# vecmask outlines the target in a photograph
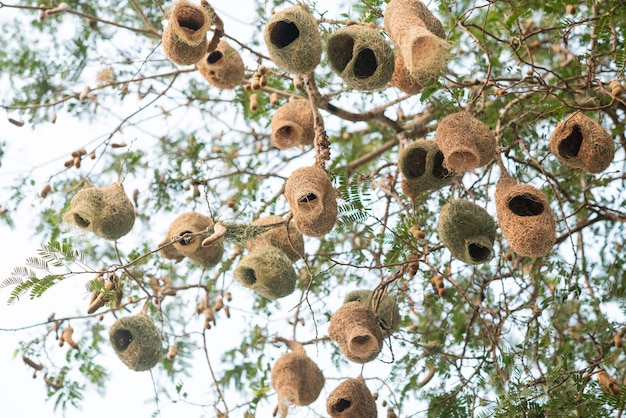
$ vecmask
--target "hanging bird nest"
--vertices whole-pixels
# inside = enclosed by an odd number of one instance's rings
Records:
[[[358,301],[344,303],[331,317],[329,328],[329,333],[330,339],[337,342],[345,356],[350,360],[354,362],[363,364],[374,360],[378,355],[382,349],[384,337],[378,322],[376,315],[369,306],[362,302]]]
[[[615,146],[611,136],[599,123],[580,112],[568,115],[557,125],[550,138],[550,150],[560,161],[572,167],[582,169],[587,172],[593,174],[602,172],[610,165],[614,158]]]
[[[297,168],[286,181],[284,194],[293,214],[295,227],[305,236],[322,237],[332,230],[336,222],[338,213],[336,198],[336,193],[327,174],[323,169],[316,166]]]
[[[166,27],[162,35],[162,42],[165,53],[168,59],[177,64],[182,65],[191,65],[201,60],[206,53],[208,48],[208,44],[206,35],[212,22],[212,18],[204,8],[184,0],[178,0],[174,6]]]
[[[249,251],[253,251],[258,248],[270,245],[283,251],[292,262],[294,262],[301,258],[305,253],[303,236],[295,227],[295,226],[285,222],[283,218],[279,216],[267,216],[256,220],[251,223],[253,225],[270,225],[283,222],[284,224],[271,229],[261,234],[256,238],[247,242],[246,247]]]
[[[277,148],[282,150],[297,146],[312,145],[315,137],[313,111],[310,102],[305,99],[296,99],[288,102],[277,109],[272,118],[271,123],[271,140]]]
[[[444,69],[450,45],[445,39],[445,32],[442,24],[428,9],[420,0],[391,0],[387,5],[384,15],[384,28],[398,48],[398,55],[402,54],[406,69],[415,80],[422,80],[436,76]]]
[[[344,381],[332,391],[327,400],[327,411],[332,418],[377,418],[377,410],[375,401],[371,393],[367,387],[361,375],[357,378],[351,378]]]
[[[394,53],[391,47],[379,30],[368,26],[354,25],[339,29],[327,37],[327,55],[331,67],[346,83],[351,89],[369,91],[384,88],[391,79],[394,71]]]
[[[128,234],[134,225],[135,217],[135,211],[131,201],[124,192],[123,185],[119,182],[115,182],[101,189],[87,183],[82,189],[77,192],[70,202],[70,210],[64,216],[65,221],[73,224],[86,231],[90,231],[107,240],[116,240]]]
[[[421,91],[423,86],[421,81],[412,76],[406,67],[402,53],[395,53],[394,71],[390,81],[390,84],[406,94],[411,95],[417,94]]]
[[[412,199],[416,199],[420,195],[425,192],[431,190],[436,190],[452,183],[455,174],[451,172],[444,166],[444,157],[437,144],[436,140],[432,139],[430,140],[417,140],[401,150],[399,154],[398,167],[403,176],[401,184],[403,193]]]
[[[232,89],[238,86],[242,81],[245,75],[245,69],[243,61],[239,53],[231,47],[229,43],[224,40],[220,40],[215,50],[206,54],[203,58],[196,62],[196,66],[201,75],[212,85],[220,89]]]
[[[292,341],[288,343],[292,351],[283,355],[276,361],[271,370],[271,385],[276,391],[278,395],[279,408],[284,412],[289,404],[301,406],[309,405],[316,401],[324,385],[325,380],[322,372],[314,361],[309,358],[301,344]]]
[[[115,352],[122,361],[130,370],[141,371],[149,370],[158,363],[163,353],[161,335],[152,320],[148,315],[142,313],[137,315],[120,318],[114,322],[109,331],[109,337],[110,343]]]
[[[509,245],[517,254],[535,258],[545,256],[556,242],[556,222],[546,196],[542,191],[530,185],[523,185],[519,184],[507,174],[500,177],[495,190],[496,210],[497,218],[502,234],[506,239]]]
[[[495,239],[497,226],[494,220],[485,209],[468,200],[456,199],[448,202],[441,210],[439,217],[438,230],[439,236],[442,242],[455,258],[472,265],[488,262],[493,256],[493,247]]]
[[[387,337],[399,329],[400,321],[399,307],[395,299],[391,296],[387,294],[380,299],[376,312],[379,321],[379,325],[384,336]],[[373,291],[365,289],[352,291],[344,298],[344,303],[359,301],[374,309],[372,299]]]
[[[495,136],[487,126],[464,110],[444,117],[439,123],[436,133],[437,144],[444,156],[444,164],[449,170],[457,172],[465,172],[486,165],[494,159],[496,151],[496,141]]]
[[[223,252],[223,240],[220,239],[205,247],[201,245],[202,241],[210,235],[210,230],[216,224],[212,219],[202,214],[195,212],[188,212],[180,215],[173,221],[168,230],[164,239],[159,245],[160,247],[176,239],[177,241],[172,244],[161,249],[160,253],[163,257],[180,261],[185,257],[189,257],[193,261],[201,265],[209,267],[214,266],[222,260]]]
[[[297,277],[291,261],[283,251],[270,245],[258,248],[241,258],[233,273],[236,280],[244,286],[255,291],[260,295],[271,300],[287,296],[293,292],[295,288]]]
[[[312,72],[321,61],[322,43],[317,23],[308,7],[302,3],[298,3],[275,14],[270,18],[264,30],[264,39],[268,49],[270,57],[281,70],[295,74],[306,74]]]

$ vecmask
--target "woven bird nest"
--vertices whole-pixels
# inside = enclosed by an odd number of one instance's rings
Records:
[[[284,194],[293,214],[295,227],[305,236],[320,237],[325,235],[333,229],[337,219],[338,211],[335,191],[326,172],[318,167],[313,166],[296,169],[286,181]]]
[[[255,291],[260,295],[268,299],[272,300],[286,296],[292,293],[295,289],[297,277],[291,261],[283,251],[277,248],[270,246],[264,246],[256,249],[243,257],[239,262],[233,273],[236,280],[244,286]]]
[[[496,187],[495,194],[497,219],[502,233],[509,245],[517,254],[534,258],[544,256],[549,252],[555,242],[556,222],[546,196],[542,191],[530,185],[521,185],[509,176],[505,175],[500,178]]]
[[[312,72],[321,61],[322,43],[317,23],[308,7],[304,4],[299,3],[294,6],[285,9],[273,15],[268,22],[264,30],[264,37],[270,56],[276,65],[284,71],[295,74],[306,74]]]
[[[363,364],[374,360],[378,355],[382,349],[384,337],[378,322],[376,315],[369,306],[359,300],[345,303],[335,312],[331,318],[328,332],[331,340],[336,341],[339,345],[346,358],[354,362]]]
[[[495,239],[497,226],[494,220],[485,209],[467,200],[460,199],[449,201],[441,210],[439,218],[438,229],[439,236],[442,242],[455,258],[472,265],[488,262],[493,256],[493,247]]]
[[[567,116],[557,125],[550,138],[550,148],[552,153],[562,162],[575,168],[579,168],[589,173],[599,173],[605,170],[613,160],[615,151],[615,146],[611,135],[597,122],[582,113],[578,112]]]
[[[206,35],[212,22],[212,19],[204,8],[184,0],[179,0],[174,6],[166,27],[162,35],[162,42],[165,54],[173,62],[180,65],[190,65],[200,61],[207,52],[208,46]]]
[[[345,81],[348,86],[354,89],[368,91],[384,88],[391,79],[394,71],[394,53],[391,47],[379,30],[367,26],[353,25],[339,29],[327,37],[327,53],[331,68]]]
[[[395,299],[387,294],[380,299],[376,312],[379,320],[379,325],[384,336],[386,337],[399,329],[400,321],[399,307]],[[344,303],[358,301],[363,303],[373,309],[373,303],[372,299],[373,291],[365,289],[352,291],[344,298]]]
[[[421,194],[430,190],[435,190],[450,184],[453,180],[454,176],[444,165],[444,157],[437,144],[436,140],[433,139],[429,140],[417,140],[401,150],[399,154],[398,167],[403,176],[401,184],[403,193],[412,199],[416,199]]]
[[[271,123],[271,139],[275,146],[281,150],[303,145],[312,145],[315,137],[313,112],[310,102],[304,99],[296,99],[288,102],[277,109],[272,118]]]
[[[226,41],[220,40],[215,50],[206,54],[203,58],[196,62],[196,66],[201,75],[212,85],[220,89],[233,89],[241,83],[245,75],[245,69],[243,61],[239,53]]]
[[[398,55],[402,55],[408,73],[416,80],[422,80],[436,76],[443,70],[450,45],[445,39],[445,32],[441,23],[428,9],[423,3],[417,0],[391,0],[387,5],[384,16],[384,28],[398,48]]]
[[[406,94],[411,95],[419,93],[423,88],[422,81],[412,76],[405,64],[403,55],[400,53],[396,53],[395,56],[394,71],[391,79],[390,84]]]
[[[357,378],[351,378],[344,381],[332,391],[327,400],[327,411],[332,418],[377,418],[377,410],[374,398],[366,385],[361,375]]]
[[[437,144],[444,156],[444,164],[449,170],[457,172],[465,172],[486,165],[494,159],[496,151],[496,141],[495,136],[487,126],[464,110],[447,116],[439,122],[436,133]]]
[[[188,212],[180,215],[173,221],[168,230],[164,239],[158,246],[162,246],[180,237],[185,237],[161,249],[160,253],[163,257],[176,260],[178,262],[187,257],[196,263],[205,266],[210,267],[219,263],[222,259],[224,249],[222,240],[217,240],[210,245],[205,247],[201,245],[202,241],[210,235],[210,230],[215,224],[212,219],[202,214],[195,212]]]
[[[255,249],[269,245],[278,248],[283,251],[292,262],[294,262],[301,258],[305,253],[303,236],[293,225],[286,223],[271,229],[266,232],[261,234],[256,238],[247,242],[245,247],[250,251],[254,251]],[[251,223],[253,225],[270,225],[285,221],[281,216],[268,216],[256,220]]]
[[[120,318],[114,322],[109,331],[109,341],[115,352],[122,361],[130,370],[141,371],[149,370],[158,363],[163,353],[161,335],[150,317],[144,313],[136,315]]]
[[[90,231],[107,240],[116,240],[128,234],[134,225],[135,217],[135,211],[131,201],[124,192],[123,185],[119,182],[115,182],[101,189],[87,183],[82,189],[77,192],[70,202],[70,210],[64,216],[65,221],[73,224],[84,230]]]

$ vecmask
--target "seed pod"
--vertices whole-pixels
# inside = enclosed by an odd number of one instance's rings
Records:
[[[50,184],[49,183],[45,185],[40,192],[40,196],[43,198],[46,198],[49,193],[50,193],[52,189]]]
[[[127,146],[128,145],[124,142],[120,142],[122,143],[112,143],[110,144],[111,148],[123,148]]]
[[[61,339],[62,338],[64,342],[67,342],[70,347],[74,349],[78,349],[79,348],[78,344],[74,341],[72,336],[73,332],[74,331],[72,327],[67,327],[62,333]]]
[[[18,127],[22,127],[24,125],[24,121],[22,119],[18,120],[11,118],[8,119],[10,123]]]
[[[91,91],[89,86],[86,86],[80,94],[79,96],[79,100],[82,101],[86,100],[86,99],[90,92]]]
[[[176,356],[178,354],[178,350],[176,346],[172,345],[168,348],[167,357],[169,360],[173,360]]]
[[[37,371],[39,371],[43,369],[43,365],[39,363],[37,363],[32,360],[25,355],[23,355],[22,358],[25,364],[26,364]]]
[[[250,111],[255,112],[258,110],[258,98],[257,94],[251,94],[249,100],[249,107]]]

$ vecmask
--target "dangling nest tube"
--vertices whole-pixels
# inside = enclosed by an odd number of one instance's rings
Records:
[[[582,169],[587,172],[594,174],[602,172],[610,165],[614,158],[615,146],[611,135],[597,122],[582,113],[578,112],[567,116],[557,125],[550,138],[550,150],[560,161],[572,167]]]
[[[361,375],[357,378],[351,378],[344,381],[332,391],[327,400],[327,411],[332,418],[377,418],[377,410],[375,401],[371,393],[367,387]]]
[[[322,43],[317,23],[308,7],[304,4],[299,3],[275,14],[270,18],[264,30],[264,39],[268,49],[270,57],[281,70],[295,74],[306,74],[312,72],[321,61]]]
[[[286,181],[284,194],[292,211],[295,226],[303,235],[313,237],[322,237],[332,230],[337,220],[338,211],[335,191],[326,172],[318,167],[313,166],[296,169]]]
[[[245,75],[245,67],[242,59],[239,53],[231,47],[229,43],[224,40],[220,40],[215,50],[207,54],[200,60],[196,62],[196,66],[201,75],[212,85],[220,89],[232,89],[238,86],[242,81]]]
[[[435,139],[429,140],[420,140],[413,142],[399,152],[398,168],[402,175],[402,180],[401,184],[403,193],[413,200],[426,191],[439,189],[452,183],[455,174],[451,172],[443,165],[444,159],[443,154],[440,150]]]
[[[297,99],[288,102],[277,109],[272,118],[271,123],[271,140],[276,147],[282,150],[301,145],[312,145],[315,137],[313,112],[310,102],[304,99]]]
[[[293,225],[285,223],[266,232],[261,234],[256,238],[247,242],[245,247],[251,252],[258,248],[269,245],[277,248],[283,251],[292,262],[294,262],[301,258],[305,253],[303,236]],[[256,220],[251,223],[253,225],[269,225],[285,221],[281,216],[268,216]]]
[[[391,79],[394,71],[394,52],[384,36],[376,29],[367,26],[354,25],[341,28],[327,37],[327,55],[331,67],[346,83],[349,87],[356,90],[369,91],[384,88]]]
[[[411,95],[417,94],[421,91],[423,86],[421,81],[412,76],[406,67],[402,53],[396,53],[395,56],[394,71],[389,84],[406,94]]]
[[[379,321],[379,325],[384,336],[387,337],[399,329],[400,321],[399,307],[395,299],[388,294],[383,296],[378,305],[376,313]],[[373,303],[372,299],[373,291],[365,289],[352,291],[344,298],[344,303],[358,301],[363,303],[373,309]]]
[[[297,277],[291,261],[284,252],[277,248],[270,246],[266,246],[258,248],[241,258],[233,273],[236,280],[245,287],[252,289],[265,298],[272,300],[287,296],[293,292],[295,288]]]
[[[300,406],[306,406],[316,401],[324,385],[325,381],[323,374],[315,362],[310,359],[301,344],[293,341],[289,345],[292,351],[283,355],[276,361],[271,370],[271,384],[278,394],[279,404],[279,409],[286,409],[287,404],[292,404]]]
[[[544,256],[549,252],[556,240],[556,222],[546,196],[543,192],[530,185],[521,185],[509,176],[505,175],[500,178],[496,187],[495,194],[497,219],[502,233],[509,245],[518,255],[536,258]]]
[[[428,9],[423,3],[417,0],[391,0],[387,5],[384,15],[384,28],[398,48],[398,54],[402,54],[405,65],[410,75],[417,80],[422,80],[436,76],[444,69],[450,45],[445,39],[445,32],[441,23]]]
[[[384,337],[377,320],[377,317],[370,307],[364,303],[359,301],[351,301],[343,304],[332,316],[329,327],[329,335],[331,340],[336,341],[339,345],[346,358],[354,362],[363,364],[374,360],[378,355],[382,349]]]
[[[493,247],[495,239],[497,226],[494,220],[485,209],[468,200],[460,199],[450,200],[442,209],[439,216],[438,233],[442,242],[455,258],[471,265],[486,263],[493,257]]]
[[[162,355],[162,338],[157,328],[150,317],[144,313],[132,316],[121,318],[114,322],[109,331],[109,337],[110,343],[115,352],[122,361],[129,369],[137,371],[143,371],[148,370],[155,366],[159,361]]]
[[[449,170],[457,172],[465,172],[486,165],[494,159],[496,151],[496,141],[495,136],[487,126],[464,110],[447,116],[439,122],[436,133],[436,140],[439,147],[444,156],[444,164]]]
[[[178,0],[173,9],[167,25],[162,35],[162,42],[165,53],[168,59],[177,64],[182,65],[191,65],[201,60],[206,53],[208,48],[208,44],[206,35],[212,22],[212,19],[204,8],[184,0]]]

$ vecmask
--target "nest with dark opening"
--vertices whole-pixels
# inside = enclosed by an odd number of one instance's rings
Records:
[[[137,315],[120,318],[114,322],[109,331],[109,341],[116,354],[129,369],[137,371],[143,371],[148,370],[155,366],[159,361],[163,353],[162,338],[160,333],[151,318],[145,314],[139,314]]]
[[[327,399],[327,411],[332,418],[377,418],[377,410],[375,401],[371,393],[367,387],[361,375],[357,378],[351,378],[344,381],[332,391]]]
[[[276,147],[282,150],[297,146],[312,145],[315,136],[313,110],[309,101],[304,99],[296,99],[288,102],[278,108],[274,114],[271,121],[271,140]]]
[[[245,287],[249,288],[255,291],[260,295],[271,300],[287,296],[292,293],[295,289],[297,277],[291,261],[283,251],[270,245],[259,247],[242,257],[233,273],[236,280]]]
[[[402,180],[401,185],[403,193],[412,199],[416,199],[420,195],[426,191],[439,189],[452,183],[455,174],[451,172],[444,166],[444,157],[437,144],[436,140],[432,139],[430,140],[419,140],[411,143],[399,152],[398,168],[402,174]]]
[[[386,293],[379,301],[375,312],[378,317],[379,325],[384,336],[387,337],[399,329],[400,320],[399,308],[396,299]],[[374,292],[371,290],[364,289],[352,291],[344,298],[344,303],[358,301],[365,304],[374,310],[372,298]]]
[[[247,241],[246,248],[250,251],[254,251],[255,249],[269,245],[277,248],[283,251],[293,263],[304,256],[304,242],[302,234],[296,229],[294,225],[285,222],[283,218],[279,216],[268,216],[256,220],[251,223],[253,225],[265,226],[283,222],[283,224],[273,228],[261,234],[253,240]]]
[[[346,358],[354,362],[363,364],[374,360],[378,355],[382,349],[384,337],[378,322],[378,318],[371,308],[359,300],[345,303],[332,315],[329,327],[329,335],[332,341],[336,341],[339,345]]]
[[[208,48],[208,44],[206,35],[212,22],[212,19],[204,8],[184,0],[179,0],[174,6],[166,27],[162,35],[162,42],[165,54],[173,62],[180,65],[191,65],[201,60],[206,53]]]
[[[196,66],[201,75],[212,85],[220,89],[232,89],[238,86],[242,81],[245,75],[245,67],[242,59],[239,53],[231,47],[229,43],[224,40],[220,40],[215,50],[209,53],[205,54],[203,58],[196,63]]]

